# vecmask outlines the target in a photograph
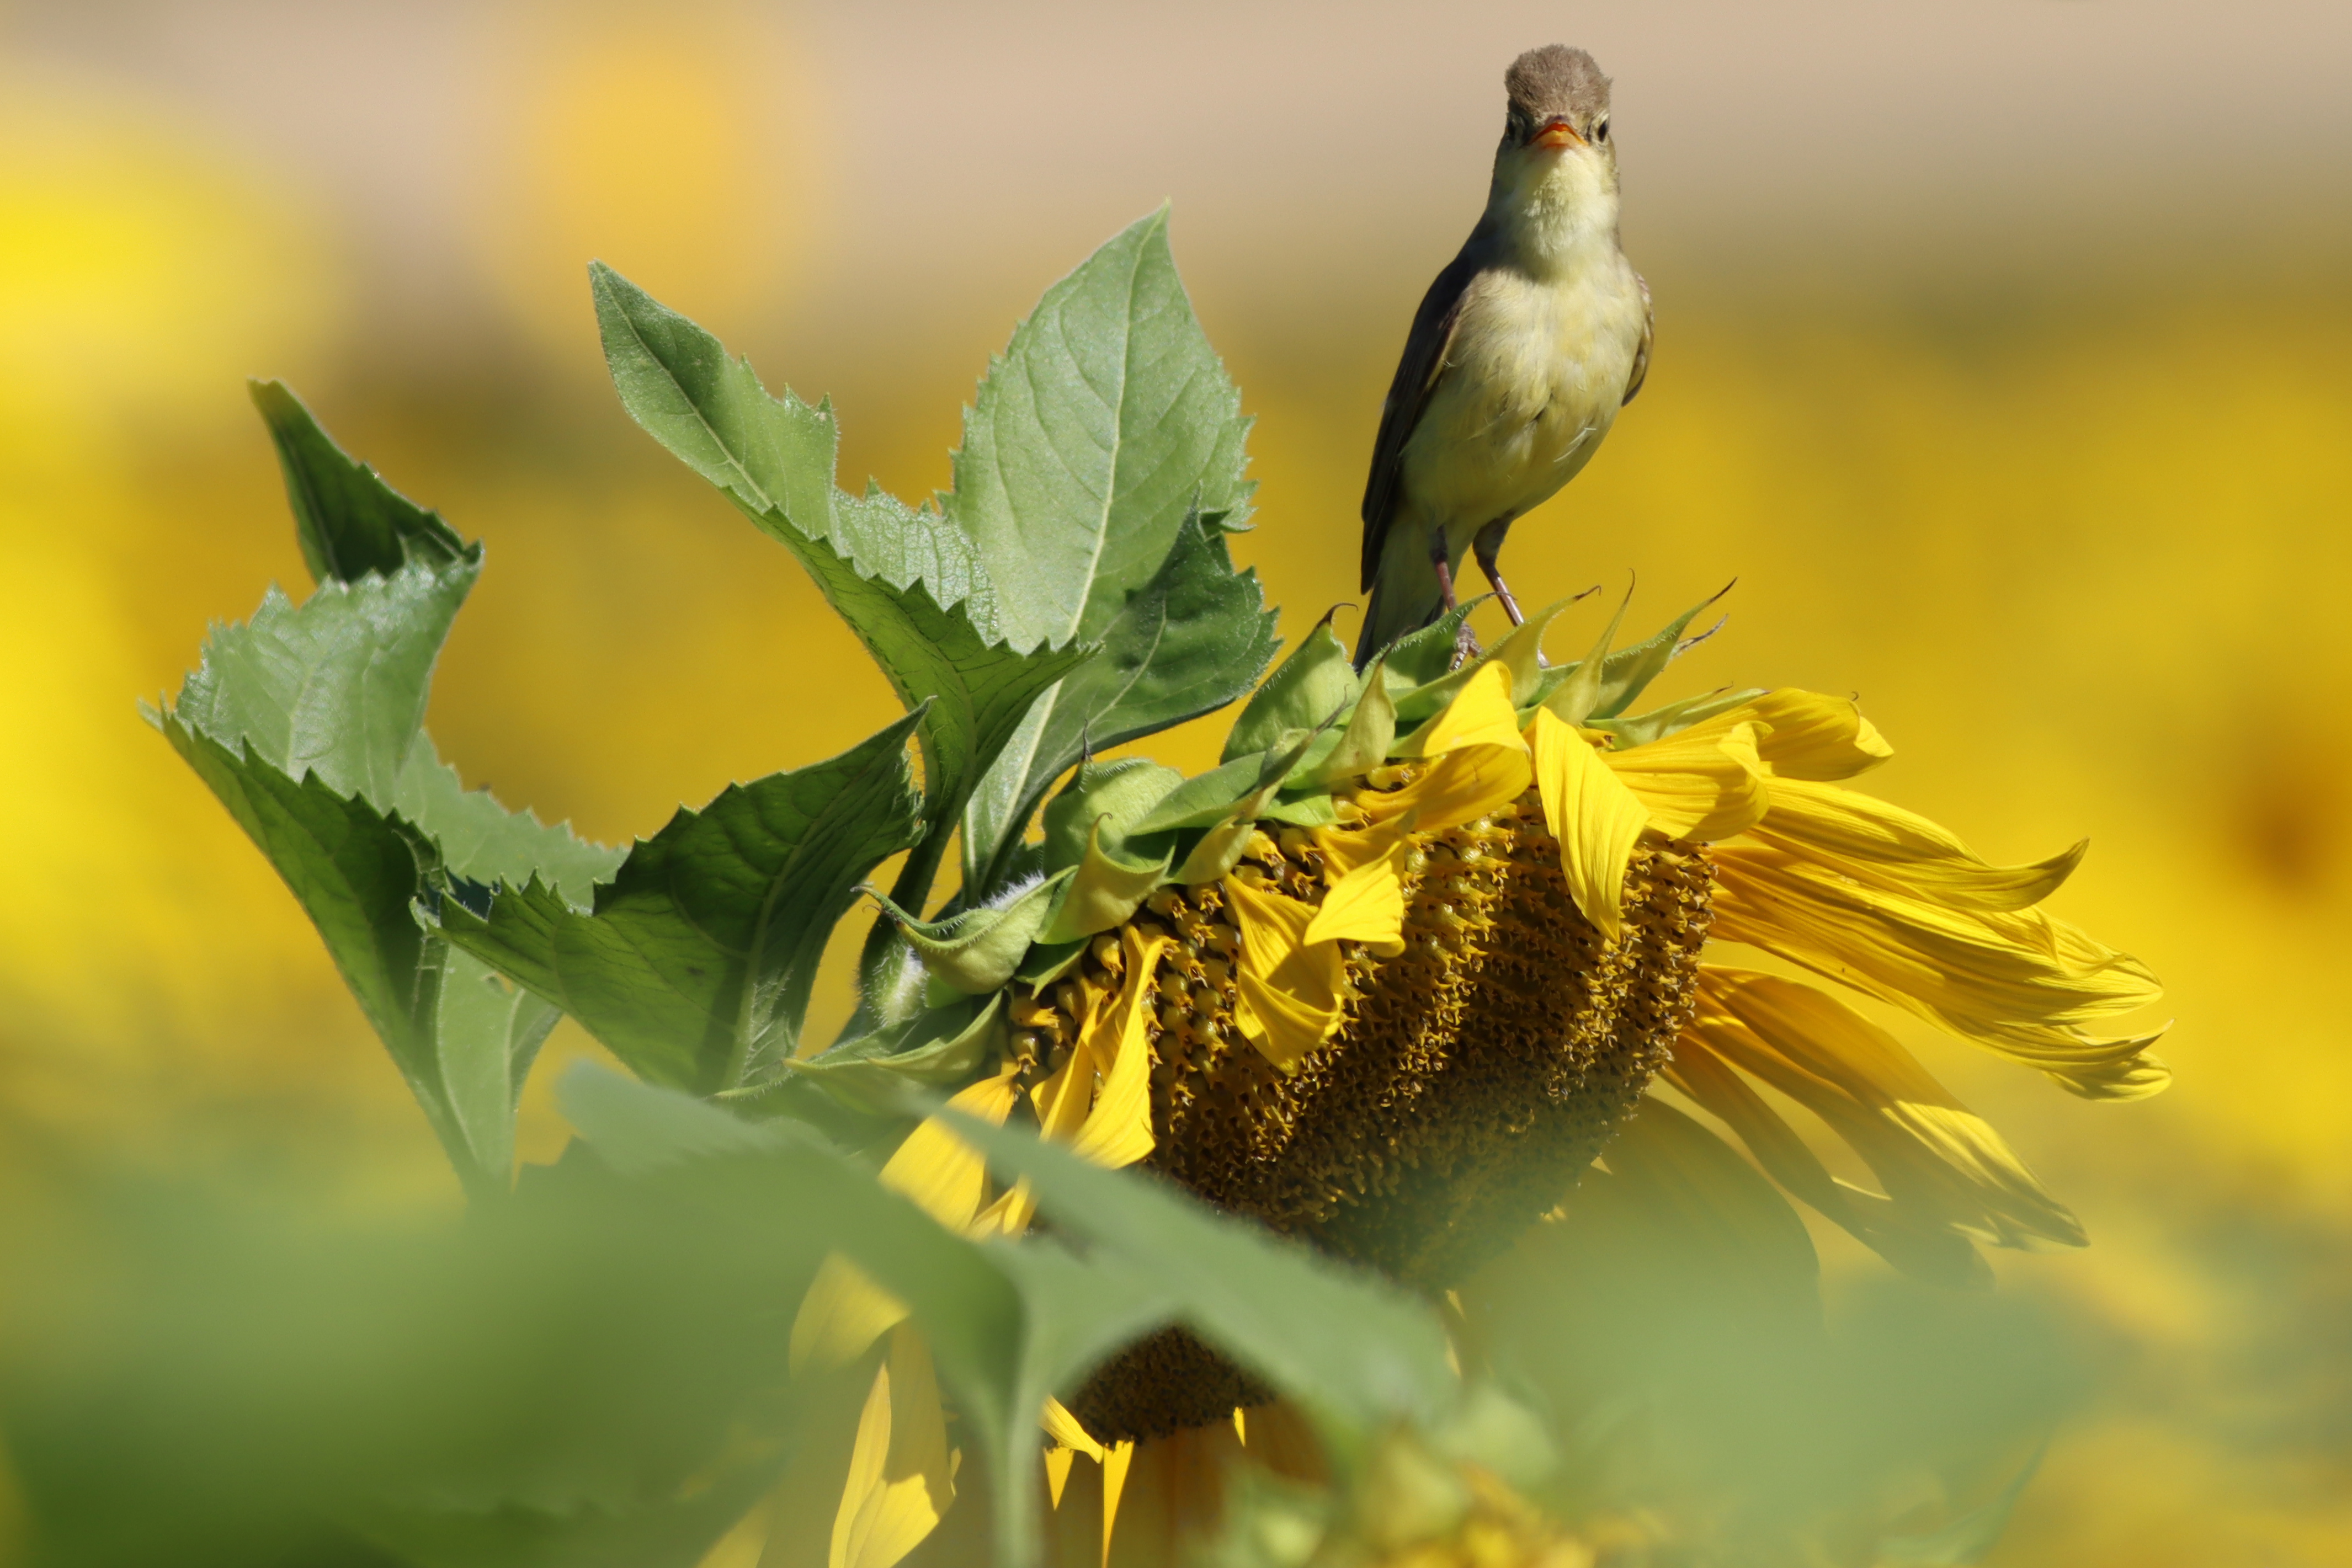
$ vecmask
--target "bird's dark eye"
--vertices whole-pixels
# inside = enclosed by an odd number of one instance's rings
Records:
[[[1609,124],[1604,119],[1595,126],[1593,135],[1595,140],[1604,141],[1608,140],[1609,132]]]

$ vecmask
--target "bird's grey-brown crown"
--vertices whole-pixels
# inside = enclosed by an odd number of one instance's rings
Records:
[[[1505,81],[1511,119],[1517,125],[1538,127],[1554,117],[1564,117],[1582,131],[1608,112],[1611,83],[1590,54],[1581,49],[1556,44],[1528,51],[1517,58],[1506,71]]]

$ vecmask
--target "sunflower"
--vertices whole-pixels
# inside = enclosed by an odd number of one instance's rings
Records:
[[[951,1103],[999,1124],[1016,1114],[1105,1166],[1141,1166],[1220,1207],[1433,1294],[1454,1289],[1557,1207],[1598,1158],[1623,1181],[1673,1166],[1648,1145],[1712,1132],[1657,1096],[1666,1090],[1726,1127],[1779,1187],[1912,1274],[1964,1283],[1987,1273],[1977,1246],[2082,1245],[2082,1228],[1996,1133],[1840,992],[1894,1005],[2095,1100],[2144,1097],[2168,1081],[2146,1038],[2095,1030],[2158,995],[2147,967],[2039,908],[2080,862],[2083,845],[2022,867],[1988,864],[1941,826],[1849,787],[1892,750],[1852,701],[1794,689],[1724,691],[1632,716],[1625,708],[1678,652],[1689,614],[1640,646],[1554,668],[1536,655],[1553,607],[1481,659],[1451,669],[1452,622],[1405,640],[1360,679],[1324,629],[1276,672],[1237,722],[1224,767],[1189,781],[1144,761],[1086,767],[1049,809],[1039,878],[951,929],[905,923],[937,996],[987,995],[985,1066]],[[1213,1519],[1237,1455],[1281,1476],[1317,1474],[1305,1427],[1243,1370],[1179,1327],[1134,1343],[1040,1416],[1066,1560],[1156,1561]],[[954,1498],[955,1458],[929,1361],[903,1308],[839,1259],[812,1286],[793,1332],[795,1368],[872,1366],[827,1549],[827,1568],[890,1568],[940,1526]],[[932,1121],[901,1145],[882,1176],[946,1225],[971,1234],[1017,1234],[1031,1219],[1024,1189],[993,1190],[980,1157]],[[1876,1191],[1835,1177],[1762,1088],[1814,1114],[1874,1173]],[[1738,943],[1822,984],[1717,962],[1713,944]]]

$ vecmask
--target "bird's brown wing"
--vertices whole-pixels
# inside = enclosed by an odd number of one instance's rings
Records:
[[[1650,361],[1654,336],[1654,311],[1646,281],[1636,272],[1635,277],[1644,305],[1644,319],[1629,381],[1620,405],[1629,404],[1643,387]]]
[[[1419,307],[1383,407],[1361,510],[1363,525],[1361,589],[1370,591],[1376,578],[1383,544],[1400,498],[1402,454],[1443,371],[1468,284],[1482,267],[1474,239],[1434,279]]]

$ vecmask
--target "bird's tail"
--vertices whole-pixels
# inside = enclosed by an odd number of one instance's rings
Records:
[[[1434,622],[1443,612],[1443,592],[1425,544],[1419,539],[1400,537],[1410,530],[1393,531],[1387,542],[1366,612],[1354,662],[1360,672],[1393,641]]]

